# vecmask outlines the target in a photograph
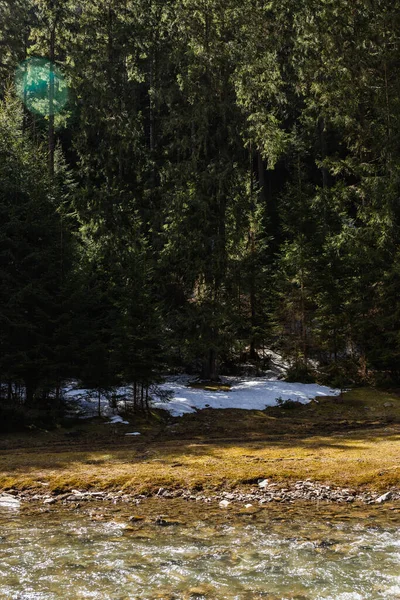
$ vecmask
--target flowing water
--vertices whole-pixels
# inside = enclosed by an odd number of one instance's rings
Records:
[[[81,599],[114,600],[244,599],[351,600],[400,599],[400,510],[383,507],[283,506],[244,510],[238,506],[224,511],[218,507],[185,502],[148,501],[136,508],[96,505],[74,509],[59,507],[44,508],[24,507],[20,510],[0,508],[0,598],[26,600]],[[162,513],[181,522],[167,526],[157,525],[153,519]],[[145,519],[131,523],[127,518],[140,510]]]

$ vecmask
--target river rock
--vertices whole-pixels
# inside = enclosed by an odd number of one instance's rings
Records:
[[[227,500],[221,500],[223,501],[219,502],[219,506],[222,508],[226,508],[232,503]]]
[[[377,498],[375,502],[378,503],[383,503],[391,499],[392,495],[393,494],[389,491],[382,495],[378,498]]]
[[[156,517],[155,522],[156,525],[165,527],[177,525],[182,525],[183,523],[179,521],[167,519],[160,515]]]
[[[208,597],[209,592],[207,588],[203,586],[197,586],[199,587],[194,587],[189,589],[188,593],[185,597],[185,600],[203,600]]]
[[[391,402],[387,402],[382,405],[386,408],[392,407],[395,405]]]
[[[105,519],[105,515],[101,513],[102,514],[92,514],[90,515],[91,521],[104,521]]]
[[[131,515],[128,520],[131,522],[137,522],[144,521],[146,517],[137,515]]]
[[[51,497],[50,498],[46,498],[43,502],[43,504],[50,505],[48,504],[53,504],[57,502],[57,498]]]
[[[224,499],[229,500],[239,499],[238,496],[238,494],[224,492],[222,495],[224,496]]]
[[[9,494],[3,493],[4,494],[0,494],[0,507],[18,508],[19,507],[21,503],[19,499]]]

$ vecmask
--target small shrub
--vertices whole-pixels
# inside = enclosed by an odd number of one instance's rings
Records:
[[[29,429],[33,430],[38,429],[50,430],[57,428],[57,423],[61,416],[58,410],[40,409],[28,408],[23,406],[15,405],[4,405],[0,407],[0,432],[9,433],[7,432],[23,431]]]
[[[340,389],[347,387],[350,385],[358,385],[362,382],[359,371],[359,366],[356,361],[349,358],[328,364],[319,370],[318,383]]]
[[[288,370],[285,379],[287,382],[310,383],[315,383],[315,377],[308,367],[304,365],[292,365]]]
[[[82,420],[75,416],[66,416],[59,419],[58,424],[61,427],[65,429],[71,429],[78,425],[82,425]]]
[[[22,407],[18,406],[0,406],[0,432],[6,433],[14,431],[21,431],[25,429],[27,424],[26,419],[26,415]]]
[[[376,387],[387,389],[394,388],[392,387],[399,384],[399,380],[390,373],[385,371],[374,372],[372,378],[372,384]]]
[[[276,400],[277,405],[281,408],[288,409],[293,409],[298,408],[303,405],[298,401],[290,399],[291,398],[283,400],[282,397],[280,397],[276,398]]]

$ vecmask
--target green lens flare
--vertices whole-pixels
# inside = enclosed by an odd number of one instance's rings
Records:
[[[68,99],[68,87],[64,77],[60,70],[49,59],[37,57],[30,57],[22,62],[18,67],[15,74],[15,82],[17,93],[20,98],[31,112],[37,113],[43,115],[54,115],[62,111]]]

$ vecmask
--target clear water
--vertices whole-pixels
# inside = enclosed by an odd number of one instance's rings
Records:
[[[0,508],[0,598],[24,600],[82,599],[115,600],[244,599],[351,600],[400,599],[400,511],[372,510],[304,507],[283,507],[244,512],[238,508],[224,511],[216,507],[201,507],[190,502],[180,505],[147,503],[135,509],[98,506],[86,507],[77,510],[61,508],[12,510]],[[161,528],[154,523],[155,514],[167,513],[183,523]],[[128,516],[139,511],[147,518],[145,522],[129,523]]]

